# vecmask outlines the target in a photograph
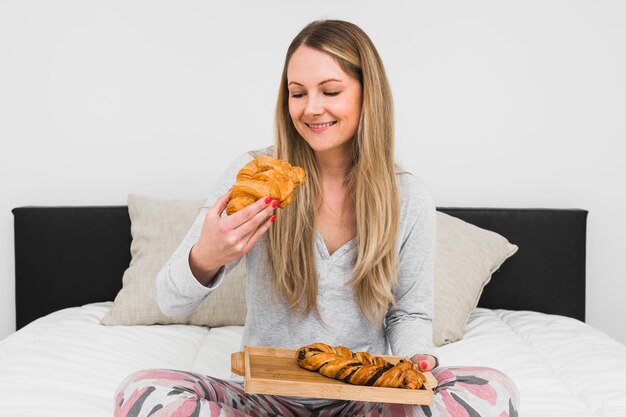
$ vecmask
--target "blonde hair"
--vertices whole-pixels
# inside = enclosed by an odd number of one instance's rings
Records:
[[[395,176],[393,114],[392,96],[382,61],[369,37],[357,26],[349,22],[334,20],[323,20],[310,23],[293,40],[287,51],[277,101],[275,117],[275,156],[306,169],[307,181],[297,190],[293,205],[280,213],[280,219],[268,230],[268,244],[278,290],[289,303],[290,308],[301,307],[304,315],[313,311],[319,316],[317,305],[317,278],[314,252],[315,238],[315,214],[323,197],[319,177],[313,152],[297,131],[289,114],[287,69],[293,53],[302,45],[327,53],[333,57],[346,73],[362,84],[362,104],[359,124],[354,140],[351,167],[345,180],[355,208],[357,257],[353,275],[350,283],[361,311],[373,324],[382,325],[385,313],[394,300],[393,290],[397,282],[398,258],[396,244],[399,214],[399,199]]]

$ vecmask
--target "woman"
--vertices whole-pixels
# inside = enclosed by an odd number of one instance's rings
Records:
[[[432,345],[433,282],[435,210],[430,194],[414,176],[399,171],[394,162],[392,100],[383,65],[373,44],[362,30],[349,22],[327,20],[310,23],[294,39],[287,52],[276,108],[276,135],[274,148],[262,151],[306,169],[307,179],[288,208],[275,215],[278,202],[266,197],[229,216],[222,215],[231,196],[223,191],[234,183],[236,172],[254,156],[248,154],[234,163],[217,186],[218,196],[199,216],[186,238],[157,277],[157,300],[164,313],[172,315],[189,314],[221,281],[242,256],[246,256],[248,279],[248,311],[242,344],[296,348],[316,342],[347,346],[356,351],[407,356],[422,370],[433,370],[440,383],[430,407],[244,394],[241,384],[196,374],[164,370],[143,371],[130,376],[122,385],[116,399],[116,416],[222,415],[227,416],[313,415],[344,416],[499,416],[516,415],[517,393],[510,379],[495,370],[483,368],[438,368]]]

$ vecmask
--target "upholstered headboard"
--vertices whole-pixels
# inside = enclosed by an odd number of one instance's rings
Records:
[[[93,302],[113,300],[122,285],[122,276],[130,261],[130,220],[126,206],[85,207],[21,207],[13,209],[15,232],[16,317],[18,329],[39,317],[60,309]],[[519,310],[530,310],[573,317],[583,321],[585,317],[585,299],[586,211],[577,209],[510,209],[488,208],[438,208],[443,212],[502,235],[520,247],[518,252],[504,263],[484,290],[479,303],[481,307]]]

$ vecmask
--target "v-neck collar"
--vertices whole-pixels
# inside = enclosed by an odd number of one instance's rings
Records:
[[[356,238],[351,239],[338,248],[331,254],[329,252],[323,237],[319,231],[316,231],[316,243],[318,247],[318,251],[323,259],[335,260],[339,258],[349,251],[355,246],[356,242]]]

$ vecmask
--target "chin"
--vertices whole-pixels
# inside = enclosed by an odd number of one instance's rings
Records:
[[[314,152],[320,153],[342,149],[351,149],[351,145],[352,139],[344,140],[338,140],[334,138],[307,138],[306,136],[300,135],[303,139],[309,146]]]
[[[321,153],[331,151],[334,149],[339,148],[339,146],[331,145],[333,144],[323,143],[319,143],[319,141],[310,141],[305,139],[305,140],[309,146],[313,151],[317,153]]]

